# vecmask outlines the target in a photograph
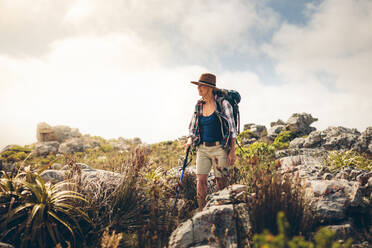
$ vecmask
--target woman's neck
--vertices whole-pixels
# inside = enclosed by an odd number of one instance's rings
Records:
[[[204,97],[203,96],[203,100],[208,104],[208,103],[212,103],[215,99],[214,100],[214,95],[212,94],[210,95],[208,95]]]

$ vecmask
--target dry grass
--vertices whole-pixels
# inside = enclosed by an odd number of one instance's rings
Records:
[[[280,163],[273,160],[269,161],[265,160],[264,162],[257,160],[246,160],[246,166],[240,168],[241,173],[240,178],[240,182],[248,186],[249,192],[252,200],[248,202],[253,228],[257,234],[267,229],[273,233],[277,234],[276,217],[279,211],[283,211],[287,217],[291,227],[290,235],[305,235],[311,232],[316,221],[313,217],[310,206],[305,200],[305,190],[297,174],[281,174],[279,169]]]

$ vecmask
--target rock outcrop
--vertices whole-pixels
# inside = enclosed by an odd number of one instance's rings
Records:
[[[311,114],[304,113],[298,114],[300,113],[295,113],[289,118],[285,124],[286,130],[288,130],[298,136],[308,135],[310,132],[317,130],[313,127],[309,126],[314,122],[318,120],[317,118],[313,118]]]
[[[251,228],[248,211],[244,204],[239,204],[241,201],[240,197],[245,190],[246,192],[246,186],[242,185],[233,185],[219,192],[210,195],[208,203],[202,212],[197,213],[190,219],[180,225],[172,234],[169,241],[169,247],[222,247],[238,247],[238,240],[244,241],[252,237],[248,237],[251,232]]]
[[[326,150],[347,150],[352,149],[359,152],[372,154],[372,147],[371,143],[372,139],[372,127],[368,127],[362,134],[357,130],[343,127],[329,127],[322,131],[314,131],[309,134],[306,138],[296,138],[290,142],[290,148],[322,148]]]
[[[320,225],[325,226],[336,232],[337,238],[344,239],[351,236],[358,231],[354,228],[362,216],[368,214],[372,206],[372,172],[351,168],[344,172],[330,172],[323,164],[322,159],[305,155],[298,155],[281,158],[281,173],[298,173],[305,190],[305,199],[312,207],[313,213],[320,221]],[[172,234],[169,241],[169,247],[245,247],[251,239],[253,231],[250,222],[252,217],[247,207],[250,197],[246,192],[247,188],[243,185],[232,185],[225,189],[209,195],[207,204],[203,211],[197,213],[190,219],[180,225]],[[364,247],[369,247],[367,241]]]

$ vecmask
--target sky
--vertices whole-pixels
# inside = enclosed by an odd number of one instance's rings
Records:
[[[121,137],[128,138],[139,137],[143,142],[152,143],[174,139],[188,134],[188,126],[196,101],[200,98],[196,86],[189,82],[198,80],[202,73],[209,72],[217,75],[217,87],[237,90],[241,95],[241,129],[245,123],[261,124],[269,128],[271,122],[280,119],[285,121],[294,113],[306,112],[319,119],[312,125],[321,131],[331,125],[356,128],[361,132],[372,125],[372,84],[371,80],[372,58],[372,0],[317,0],[313,1],[297,0],[177,0],[113,0],[109,1],[91,0],[0,0],[0,148],[10,144],[26,145],[36,142],[36,128],[38,123],[45,122],[52,126],[65,125],[79,129],[82,134],[98,135],[107,139]]]

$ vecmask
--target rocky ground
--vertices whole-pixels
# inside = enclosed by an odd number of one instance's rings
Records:
[[[297,172],[301,179],[301,183],[306,187],[306,197],[313,207],[314,212],[321,220],[322,225],[327,226],[336,232],[339,238],[344,240],[348,237],[354,236],[359,231],[358,224],[363,216],[372,216],[372,171],[348,167],[339,170],[331,171],[325,166],[325,158],[329,151],[352,150],[372,157],[372,126],[362,132],[344,127],[330,127],[322,131],[318,131],[310,125],[317,119],[306,113],[292,115],[286,123],[280,120],[272,123],[268,131],[264,125],[246,124],[243,129],[250,131],[251,135],[242,140],[243,145],[247,146],[257,141],[273,141],[282,131],[290,131],[293,135],[287,149],[276,151],[276,156],[280,161],[282,174]],[[195,213],[192,218],[181,224],[173,233],[170,238],[169,247],[244,247],[252,237],[253,230],[250,221],[250,213],[245,204],[248,198],[242,196],[247,194],[247,188],[243,185],[232,185],[220,192],[216,192],[213,180],[213,174],[211,174],[208,201],[207,205],[202,212]],[[98,142],[88,136],[81,135],[79,131],[65,126],[51,127],[44,123],[40,123],[37,132],[38,141],[35,145],[33,152],[39,156],[50,154],[83,152],[87,149],[98,146]],[[84,164],[77,164],[80,166],[83,183],[98,181],[105,183],[114,183],[120,180],[120,174],[107,171],[94,169]],[[48,181],[60,181],[64,179],[69,169],[68,166],[55,164],[52,168],[43,172],[42,177]],[[120,151],[128,148],[128,140],[123,139],[111,145]],[[358,247],[372,247],[368,240],[361,240]],[[190,174],[195,175],[195,169],[192,167],[188,169]],[[139,139],[130,142],[141,143]],[[368,231],[372,232],[372,228]]]

